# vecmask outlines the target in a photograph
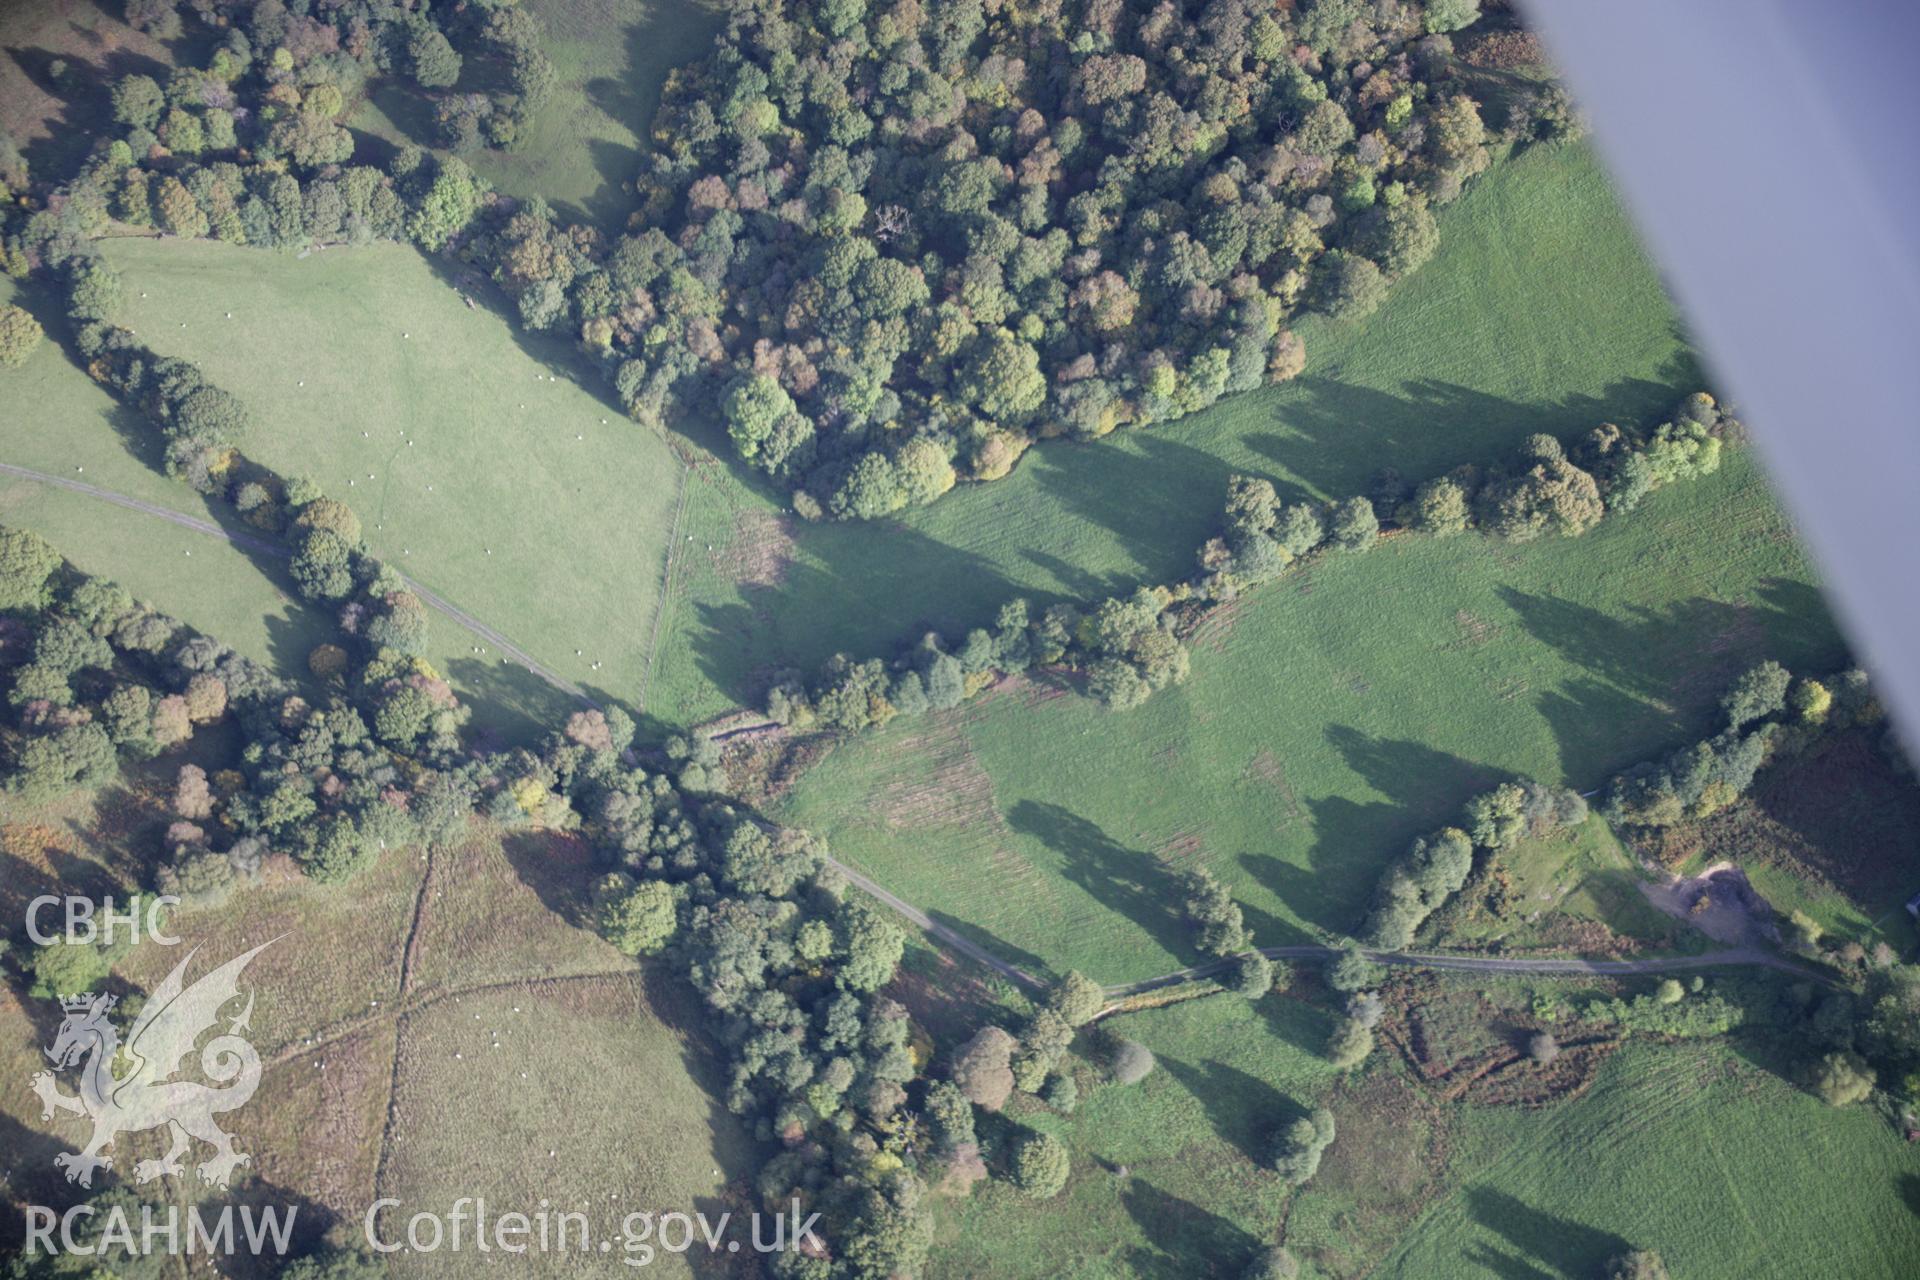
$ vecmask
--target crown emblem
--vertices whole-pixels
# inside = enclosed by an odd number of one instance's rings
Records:
[[[71,1013],[88,1011],[97,999],[102,1001],[101,1008],[103,1012],[113,1006],[117,998],[111,995],[97,996],[91,993],[61,996],[60,1001],[64,1011]]]

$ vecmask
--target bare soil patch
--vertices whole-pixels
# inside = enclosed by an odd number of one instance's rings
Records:
[[[1664,913],[1693,925],[1717,941],[1735,945],[1758,945],[1779,940],[1773,907],[1753,888],[1744,871],[1729,862],[1718,862],[1691,877],[1671,876],[1661,883],[1643,882],[1639,888],[1651,904]]]

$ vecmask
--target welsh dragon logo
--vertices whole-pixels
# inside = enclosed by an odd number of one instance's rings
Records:
[[[171,1137],[166,1155],[134,1164],[135,1182],[145,1183],[164,1174],[182,1174],[181,1160],[196,1138],[214,1147],[214,1156],[197,1166],[202,1181],[225,1188],[235,1167],[250,1162],[214,1118],[242,1107],[254,1094],[263,1070],[257,1051],[240,1033],[248,1029],[254,998],[199,1050],[200,1071],[215,1085],[175,1078],[204,1034],[218,1025],[222,1008],[239,997],[238,980],[247,963],[271,942],[248,951],[186,986],[182,977],[195,952],[190,952],[154,991],[131,1028],[124,1046],[108,1016],[116,1000],[112,995],[62,997],[64,1019],[48,1055],[58,1072],[81,1064],[78,1095],[61,1093],[53,1071],[36,1072],[31,1080],[50,1120],[57,1110],[90,1119],[95,1129],[82,1150],[54,1156],[69,1180],[90,1188],[94,1171],[112,1163],[101,1155],[119,1135],[166,1127]]]

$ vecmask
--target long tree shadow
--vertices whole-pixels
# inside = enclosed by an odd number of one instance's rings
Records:
[[[1511,1195],[1484,1186],[1469,1189],[1465,1197],[1470,1214],[1484,1227],[1500,1235],[1523,1254],[1546,1262],[1568,1276],[1596,1275],[1609,1259],[1631,1249],[1630,1242],[1616,1234],[1530,1207]]]
[[[1558,1274],[1544,1270],[1514,1254],[1504,1252],[1484,1244],[1477,1244],[1463,1256],[1466,1260],[1500,1280],[1558,1280]]]
[[[980,554],[945,544],[903,525],[881,533],[873,529],[815,525],[794,530],[795,549],[805,555],[787,561],[768,581],[718,582],[709,588],[718,598],[693,601],[691,625],[682,623],[682,647],[691,649],[702,675],[735,702],[757,706],[771,671],[790,665],[809,675],[833,653],[889,657],[932,629],[956,641],[971,627],[990,625],[1000,604],[1023,593],[1037,605],[1047,601],[1020,590]],[[735,530],[736,540],[755,536],[749,531]]]
[[[1240,861],[1251,877],[1269,889],[1306,923],[1322,933],[1340,935],[1351,933],[1358,925],[1362,905],[1356,898],[1354,890],[1343,884],[1335,884],[1320,869],[1298,866],[1272,854],[1251,852],[1240,855]],[[1338,800],[1309,803],[1318,813],[1320,804],[1326,805],[1329,822],[1339,826],[1361,818],[1367,810],[1376,823],[1392,820],[1390,805],[1360,806]],[[1261,945],[1276,945],[1291,941],[1313,941],[1272,935],[1262,931],[1256,934]],[[1340,852],[1333,841],[1321,845],[1331,855]]]
[[[1049,553],[1031,548],[1023,548],[1020,553],[1023,559],[1048,573],[1063,589],[1064,597],[1084,601],[1093,601],[1126,593],[1137,584],[1137,580],[1118,573],[1097,574]]]
[[[1498,595],[1533,636],[1589,672],[1587,678],[1540,697],[1539,704],[1559,739],[1564,769],[1570,778],[1593,778],[1642,756],[1648,742],[1668,741],[1682,731],[1705,733],[1717,728],[1711,709],[1737,674],[1764,658],[1774,658],[1795,669],[1823,671],[1847,659],[1845,647],[1817,590],[1805,583],[1778,577],[1766,579],[1751,600],[1733,603],[1699,596],[1658,608],[1630,606],[1622,617],[1565,599],[1501,586]]]
[[[1266,1165],[1273,1135],[1307,1113],[1297,1102],[1263,1080],[1231,1066],[1212,1061],[1190,1064],[1161,1055],[1158,1062],[1202,1104],[1218,1137],[1256,1166]]]
[[[1222,458],[1179,441],[1176,425],[1137,431],[1122,443],[1047,441],[1030,449],[1019,465],[1032,469],[1041,488],[1064,509],[1111,533],[1136,566],[1132,579],[1139,581],[1175,581],[1192,573],[1195,550],[1216,530],[1233,466]]]
[[[1911,1213],[1920,1218],[1920,1175],[1908,1173],[1900,1175],[1896,1182],[1901,1199]]]
[[[1016,832],[1038,840],[1062,860],[1064,876],[1107,909],[1132,921],[1169,953],[1189,956],[1194,950],[1192,931],[1181,915],[1179,890],[1170,870],[1147,852],[1129,849],[1108,837],[1097,825],[1058,805],[1022,800],[1006,815],[1009,826]]]
[[[1317,1057],[1324,1052],[1335,1022],[1335,1016],[1329,1008],[1300,996],[1277,991],[1257,1002],[1255,1006],[1273,1035],[1309,1055]],[[1290,990],[1297,990],[1302,984],[1302,974],[1317,962],[1292,961],[1294,978]]]
[[[582,208],[569,206],[570,212],[607,228],[623,225],[634,204],[629,187],[639,169],[666,80],[666,70],[689,64],[706,55],[723,23],[718,9],[686,0],[657,0],[647,6],[641,19],[626,25],[620,35],[625,54],[624,74],[593,78],[585,84],[586,97],[595,107],[630,130],[642,143],[637,149],[605,140],[592,141],[588,149],[602,185]]]
[[[1128,1274],[1148,1280],[1192,1280],[1197,1275],[1239,1275],[1264,1243],[1228,1219],[1137,1178],[1130,1181],[1122,1197],[1122,1203],[1150,1245],[1130,1248],[1127,1254]]]
[[[1636,738],[1650,733],[1678,742],[1687,727],[1668,710],[1597,679],[1581,677],[1539,694],[1534,703],[1553,733],[1559,754],[1561,775],[1582,790],[1640,759],[1639,750],[1623,739],[1626,727],[1637,726]]]
[[[0,1151],[6,1152],[6,1167],[0,1186],[8,1200],[14,1205],[41,1205],[62,1210],[78,1198],[75,1189],[54,1164],[55,1155],[74,1149],[83,1140],[87,1130],[79,1125],[68,1126],[74,1137],[73,1143],[29,1127],[10,1114],[0,1111]],[[0,1215],[0,1251],[11,1255],[25,1244],[26,1215],[11,1211]]]
[[[1330,725],[1324,733],[1329,745],[1339,752],[1346,764],[1372,788],[1401,807],[1429,807],[1437,796],[1446,804],[1453,798],[1463,801],[1475,791],[1501,780],[1503,773],[1417,741],[1379,737],[1345,725]]]
[[[1304,920],[1329,933],[1346,934],[1357,928],[1381,868],[1399,855],[1414,836],[1450,818],[1461,802],[1505,776],[1500,772],[1418,742],[1377,737],[1346,725],[1327,728],[1326,739],[1365,784],[1386,799],[1361,802],[1339,794],[1307,799],[1314,839],[1305,868],[1268,854],[1244,854],[1242,864]]]
[[[21,151],[35,177],[64,180],[86,154],[102,130],[111,130],[113,118],[111,91],[114,84],[128,75],[147,75],[164,86],[169,68],[156,59],[122,47],[103,51],[96,61],[69,50],[57,51],[38,46],[5,48],[4,52],[32,84],[60,104],[44,135],[27,142]]]
[[[1920,788],[1895,736],[1880,726],[1833,733],[1803,756],[1779,763],[1763,772],[1750,798],[1758,812],[1793,836],[1791,856],[1796,863],[1810,867],[1862,905],[1875,904],[1874,911],[1894,909],[1912,893],[1920,848]]]
[[[1786,661],[1831,658],[1841,650],[1818,591],[1804,583],[1776,577],[1764,580],[1752,602],[1731,602],[1697,596],[1659,608],[1630,606],[1625,616],[1615,616],[1566,599],[1500,587],[1501,598],[1535,637],[1625,693],[1694,705],[1717,700],[1725,683],[1751,663],[1770,656]]]
[[[6,922],[0,937],[15,935],[25,939],[29,907],[35,898],[52,895],[70,895],[94,898],[120,893],[133,886],[125,884],[121,875],[98,860],[81,857],[64,847],[53,830],[20,824],[9,838],[22,848],[29,842],[43,843],[41,850],[30,858],[9,850],[0,850],[0,919]],[[62,927],[59,906],[43,908],[37,926],[44,932],[56,932]]]
[[[284,1258],[269,1248],[253,1254],[243,1247],[235,1250],[223,1271],[239,1280],[262,1280],[282,1272],[290,1260],[317,1253],[342,1226],[340,1215],[323,1203],[285,1185],[255,1177],[201,1210],[202,1214],[219,1214],[221,1206],[234,1205],[237,1217],[249,1207],[256,1216],[272,1211],[291,1224],[290,1243]],[[130,1267],[124,1273],[116,1268],[115,1274],[139,1274]],[[141,1259],[128,1259],[137,1267]]]
[[[1547,402],[1522,402],[1435,378],[1403,381],[1397,393],[1343,381],[1337,366],[1300,377],[1271,393],[1280,430],[1247,435],[1246,444],[1292,479],[1329,494],[1359,492],[1374,469],[1389,464],[1414,483],[1441,474],[1464,463],[1500,463],[1530,434],[1544,432],[1566,438],[1608,421],[1657,423],[1668,414],[1683,393],[1700,385],[1703,375],[1691,357],[1675,357],[1653,378],[1616,379],[1597,395],[1573,395]]]
[[[489,651],[488,655],[450,659],[444,672],[474,711],[471,750],[483,751],[505,745],[530,742],[561,725],[574,712],[581,709],[579,702],[563,691],[558,690],[517,662],[503,660]]]

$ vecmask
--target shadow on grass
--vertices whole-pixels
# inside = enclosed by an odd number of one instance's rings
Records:
[[[1620,758],[1620,727],[1636,722],[1649,725],[1678,743],[1685,731],[1677,716],[1644,698],[1635,696],[1599,679],[1581,677],[1539,694],[1534,703],[1554,736],[1559,755],[1561,775],[1579,791],[1599,785],[1606,776],[1637,761]]]
[[[1336,1018],[1331,1009],[1311,1003],[1305,998],[1276,990],[1255,1003],[1256,1010],[1266,1022],[1270,1031],[1275,1037],[1316,1058],[1323,1055]],[[1304,985],[1303,974],[1320,966],[1318,961],[1292,961],[1288,963],[1294,975],[1290,990],[1297,990]]]
[[[502,832],[501,849],[517,878],[533,891],[547,910],[567,924],[589,928],[593,926],[592,907],[592,883],[604,868],[593,864],[591,852],[584,858],[556,858],[554,846],[558,838],[548,833],[524,830]],[[577,848],[578,842],[570,842],[570,847]]]
[[[47,136],[29,141],[21,151],[36,179],[64,181],[88,153],[96,136],[113,129],[112,86],[126,75],[147,75],[164,86],[170,69],[158,60],[126,49],[107,50],[92,60],[71,50],[61,51],[34,46],[5,48],[4,52],[36,88],[60,102],[59,110],[51,119]],[[91,36],[76,24],[69,24],[72,31]]]
[[[1342,724],[1328,727],[1326,739],[1368,787],[1384,796],[1384,800],[1361,802],[1335,795],[1306,799],[1315,839],[1305,868],[1267,853],[1243,853],[1241,864],[1304,921],[1328,934],[1346,935],[1359,927],[1380,869],[1399,856],[1414,836],[1452,818],[1455,811],[1469,796],[1505,776],[1482,765],[1417,742],[1378,737]],[[1275,941],[1262,924],[1255,926],[1263,944]]]
[[[692,649],[702,675],[736,704],[760,705],[773,672],[790,666],[810,677],[833,653],[889,658],[930,629],[957,640],[971,627],[990,625],[1000,604],[1021,593],[980,554],[949,546],[905,526],[814,525],[795,530],[796,542],[805,556],[786,563],[776,585],[741,583],[721,587],[722,599],[693,601],[690,626],[683,610],[677,642]]]
[[[1897,1180],[1900,1197],[1911,1213],[1920,1218],[1920,1175],[1910,1174],[1901,1174]]]
[[[1139,568],[1124,583],[1179,580],[1192,573],[1194,552],[1215,531],[1225,500],[1228,479],[1236,469],[1229,461],[1179,441],[1177,423],[1132,432],[1123,443],[1062,441],[1031,450],[1021,464],[1034,469],[1041,488],[1065,510],[1109,531]]]
[[[1653,425],[1664,419],[1684,393],[1704,380],[1696,362],[1681,356],[1668,362],[1654,379],[1618,379],[1597,395],[1577,395],[1550,402],[1522,402],[1437,379],[1408,380],[1395,393],[1342,381],[1338,367],[1303,376],[1288,384],[1275,416],[1283,431],[1249,433],[1246,444],[1286,473],[1276,484],[1291,476],[1333,496],[1360,491],[1373,468],[1393,465],[1415,484],[1464,463],[1502,463],[1529,433],[1545,432],[1565,439],[1608,421]],[[1472,424],[1471,443],[1446,428],[1447,424]],[[1354,446],[1356,436],[1367,442],[1364,452]]]
[[[89,1129],[77,1122],[63,1127],[74,1139],[70,1143],[28,1127],[9,1114],[0,1112],[0,1150],[8,1153],[6,1185],[9,1198],[13,1203],[42,1205],[61,1210],[82,1197],[53,1162],[56,1155],[79,1146]],[[0,1213],[0,1251],[11,1257],[25,1245],[26,1216],[19,1212]],[[25,1080],[17,1082],[24,1094]]]
[[[1480,1267],[1497,1280],[1557,1280],[1562,1273],[1546,1271],[1524,1260],[1516,1254],[1507,1253],[1485,1245],[1477,1245],[1463,1256],[1474,1265]]]
[[[1346,935],[1358,927],[1365,902],[1355,902],[1353,893],[1332,887],[1326,877],[1271,854],[1251,852],[1240,855],[1240,862],[1250,876],[1270,890],[1312,928],[1328,935]],[[1276,945],[1292,941],[1313,941],[1317,939],[1279,936],[1299,932],[1277,922],[1274,917],[1249,915],[1243,904],[1243,912],[1261,945]],[[1380,821],[1391,817],[1390,805],[1356,806],[1344,801],[1329,801],[1335,820],[1351,816],[1340,809],[1375,813]],[[1279,931],[1278,935],[1267,932],[1268,923]]]
[[[1134,1247],[1127,1252],[1128,1274],[1148,1280],[1189,1280],[1198,1275],[1238,1276],[1265,1244],[1226,1218],[1138,1179],[1131,1180],[1122,1196],[1123,1205],[1152,1246]]]
[[[726,1108],[728,1051],[714,1032],[712,1012],[703,1006],[693,987],[665,960],[642,962],[639,978],[649,1013],[680,1036],[682,1064],[707,1099],[707,1122],[723,1178],[715,1184],[717,1192],[747,1183],[769,1155],[769,1146],[756,1140],[741,1119]],[[694,1196],[692,1209],[715,1222],[735,1203],[718,1195]],[[686,1255],[696,1274],[735,1274],[731,1269],[701,1264],[716,1264],[716,1259],[696,1250]]]
[[[1610,1258],[1627,1252],[1633,1247],[1624,1237],[1527,1206],[1511,1195],[1485,1187],[1469,1188],[1465,1197],[1469,1212],[1480,1225],[1494,1232],[1525,1255],[1548,1262],[1566,1275],[1597,1275]]]
[[[588,150],[602,185],[583,207],[567,206],[570,216],[589,218],[604,227],[622,226],[634,203],[628,187],[636,176],[661,98],[667,71],[705,57],[722,25],[721,14],[714,8],[681,0],[668,4],[658,0],[647,7],[641,20],[627,25],[621,35],[625,53],[625,74],[595,78],[585,83],[586,97],[595,107],[626,127],[643,142],[640,149],[604,140],[591,141]]]
[[[1191,930],[1179,911],[1179,891],[1172,872],[1149,853],[1128,848],[1111,839],[1097,825],[1058,805],[1022,800],[1006,815],[1009,826],[1016,832],[1034,838],[1062,859],[1064,876],[1107,909],[1132,921],[1168,952],[1198,961]]]
[[[1239,1069],[1216,1062],[1186,1063],[1161,1055],[1158,1062],[1202,1104],[1219,1139],[1257,1166],[1264,1166],[1271,1150],[1271,1137],[1293,1121],[1307,1115],[1304,1108],[1270,1084]]]

